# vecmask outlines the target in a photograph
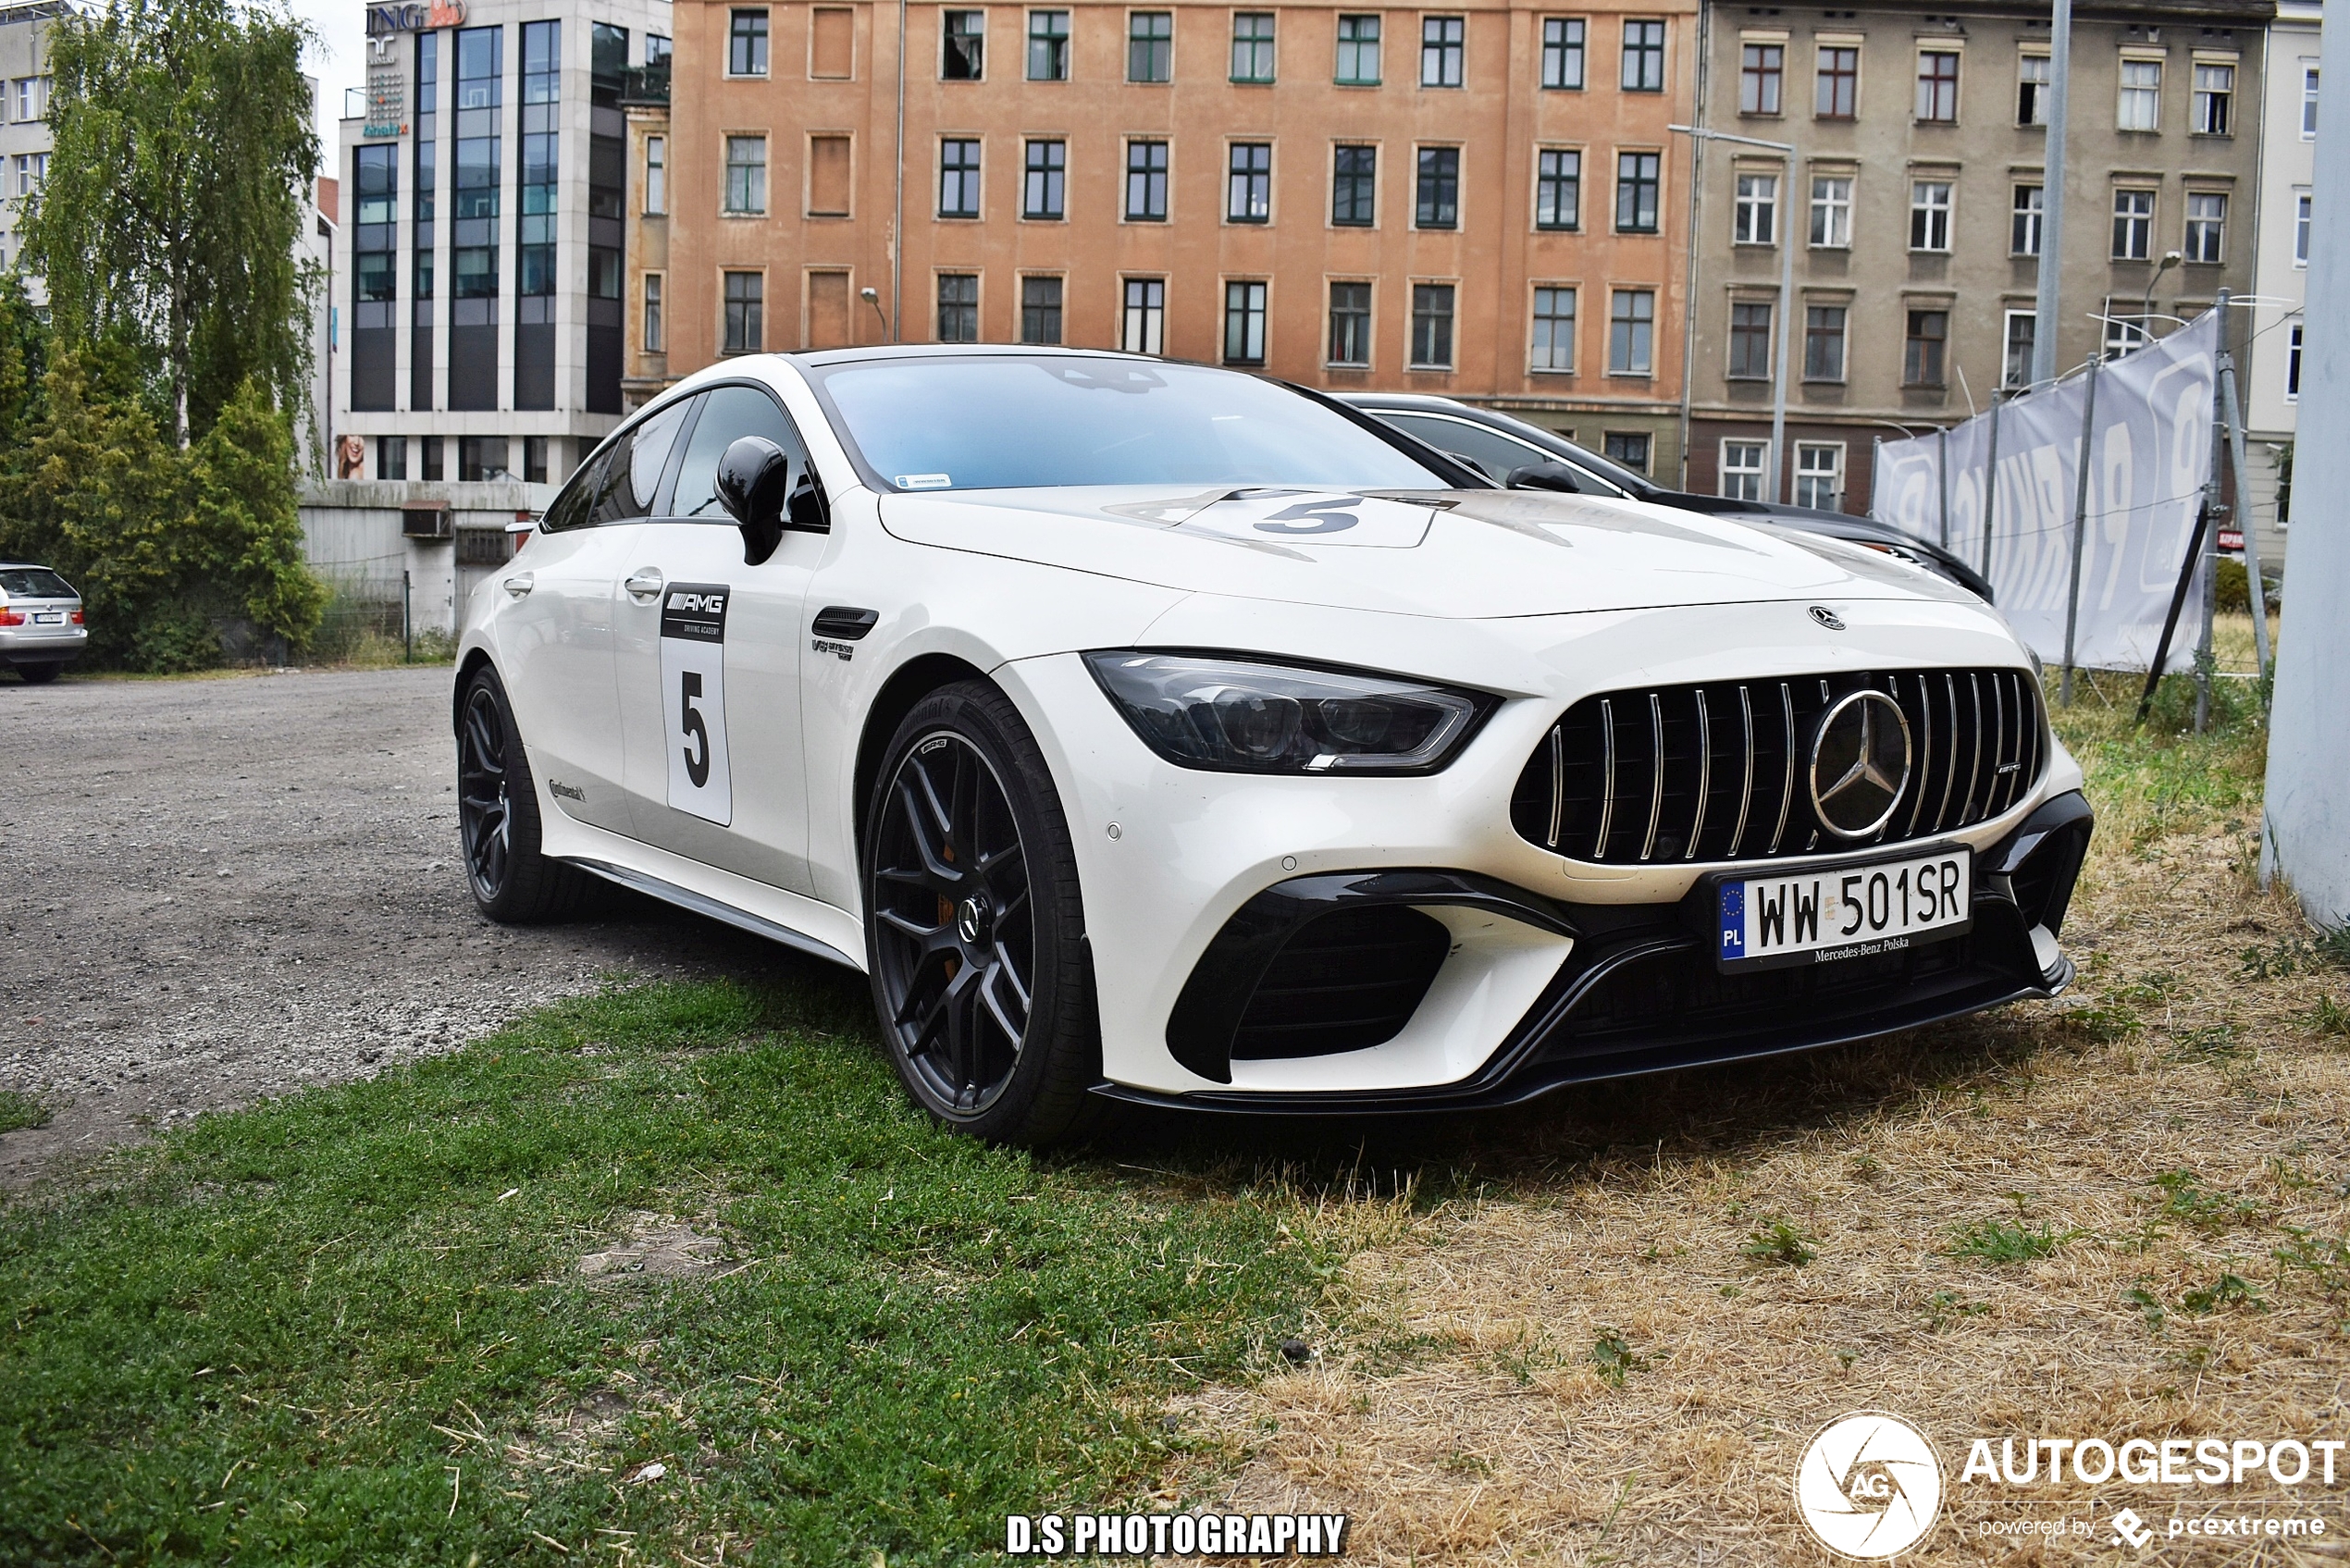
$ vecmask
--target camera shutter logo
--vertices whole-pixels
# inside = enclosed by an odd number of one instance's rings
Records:
[[[1835,833],[1849,840],[1864,839],[1878,832],[1890,819],[1907,784],[1911,763],[1912,743],[1906,717],[1899,704],[1885,693],[1864,687],[1839,699],[1821,717],[1812,741],[1809,769],[1812,803],[1820,821]]]
[[[1944,1483],[1937,1456],[1924,1435],[1904,1419],[1886,1412],[1862,1411],[1837,1418],[1813,1437],[1800,1461],[1793,1488],[1799,1513],[1815,1538],[1834,1553],[1858,1561],[1883,1561],[1908,1549],[1930,1532],[1938,1516]]]

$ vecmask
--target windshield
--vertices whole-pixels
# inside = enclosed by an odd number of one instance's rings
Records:
[[[1255,377],[1205,367],[1108,358],[991,355],[856,362],[810,368],[810,376],[873,478],[902,491],[1138,484],[1309,486],[1325,488],[1447,488],[1448,481],[1350,419],[1302,395]]]
[[[60,575],[47,568],[0,568],[0,595],[31,598],[73,598],[74,591]]]

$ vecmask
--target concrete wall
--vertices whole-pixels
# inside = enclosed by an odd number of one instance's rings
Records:
[[[542,513],[556,488],[517,483],[449,484],[321,481],[303,486],[300,507],[307,560],[313,570],[356,598],[389,604],[400,600],[405,574],[413,626],[419,631],[456,632],[473,588],[496,573],[513,549],[509,524]],[[404,508],[445,504],[453,515],[451,539],[410,538],[403,534]],[[474,549],[498,553],[498,561],[472,561]]]

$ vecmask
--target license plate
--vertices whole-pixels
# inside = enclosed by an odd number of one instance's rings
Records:
[[[1777,877],[1726,880],[1719,884],[1717,968],[1725,972],[1834,961],[1895,952],[1962,934],[1971,928],[1972,851],[1960,847],[1877,863],[1832,868]]]
[[[35,624],[63,624],[66,615],[61,611],[55,612],[35,612],[31,618]]]

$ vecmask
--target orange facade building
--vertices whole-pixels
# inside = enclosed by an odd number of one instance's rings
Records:
[[[1695,1],[1627,12],[1481,3],[1428,11],[1188,4],[991,6],[676,3],[665,273],[632,278],[631,340],[642,334],[648,285],[656,292],[672,377],[734,352],[887,341],[1061,342],[1241,365],[1332,389],[1410,389],[1500,403],[1663,475],[1676,471],[1688,155],[1667,129],[1694,102]]]

